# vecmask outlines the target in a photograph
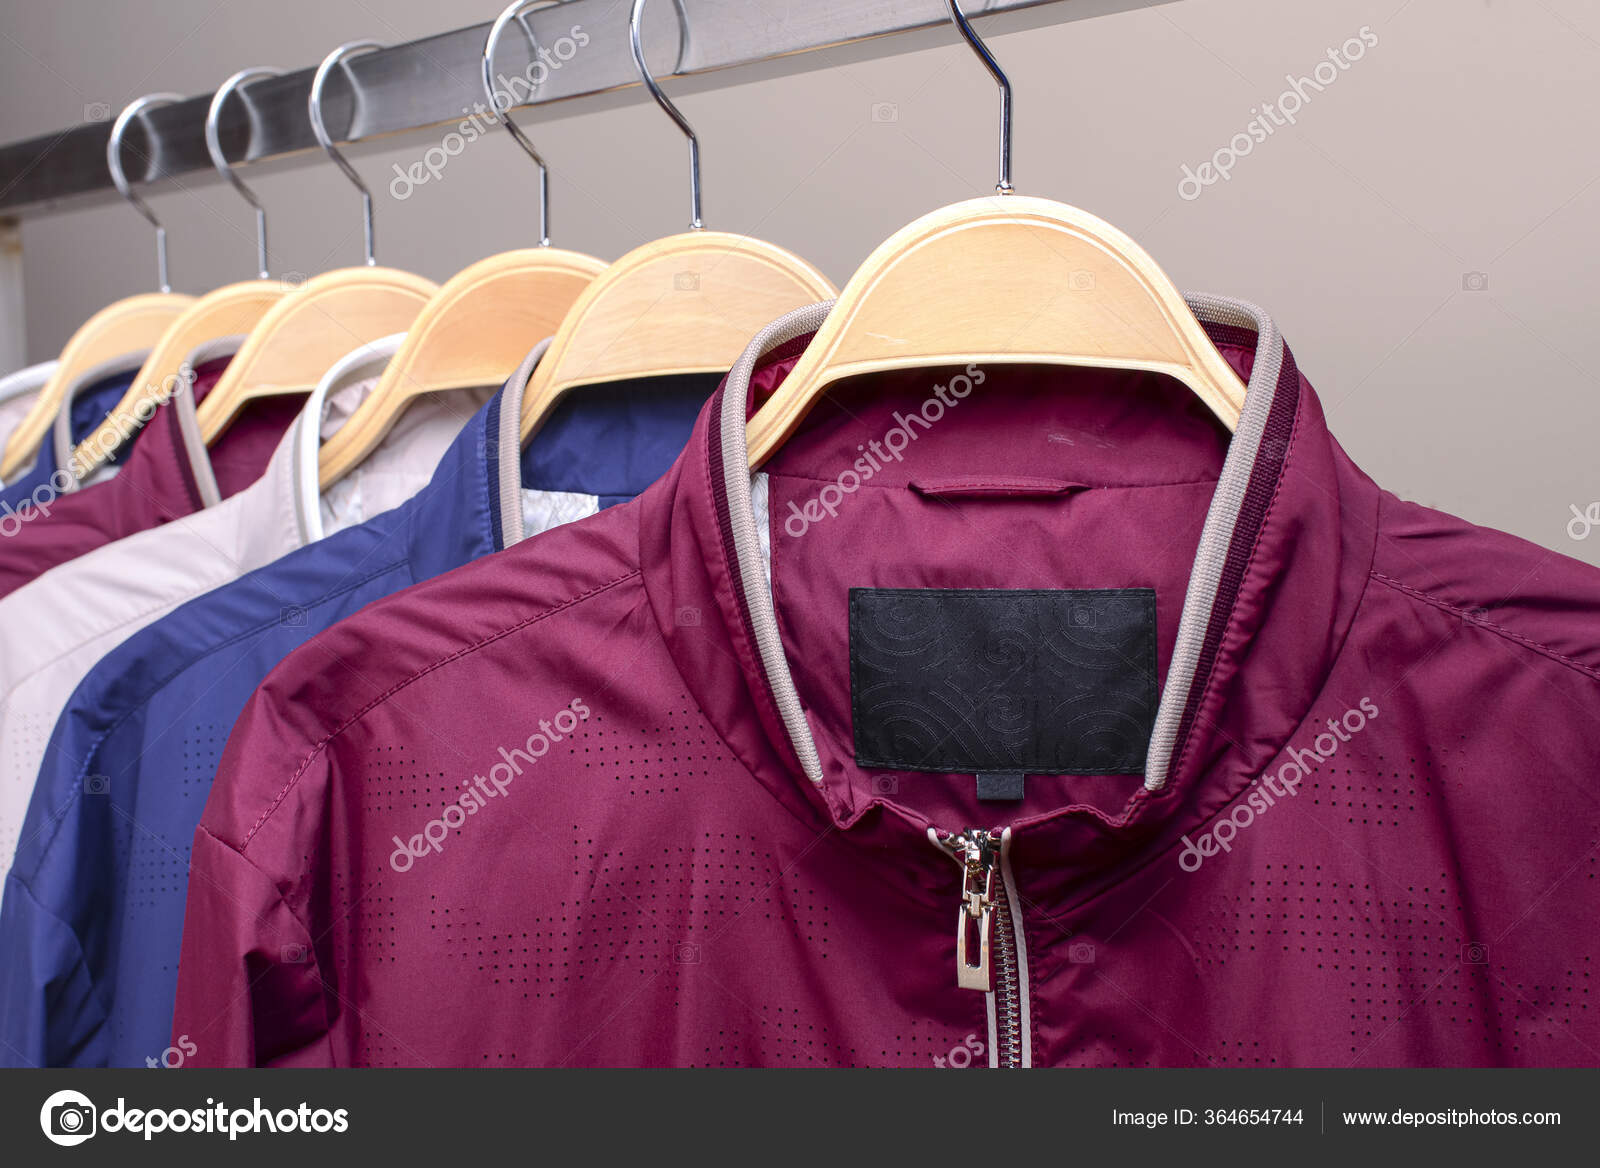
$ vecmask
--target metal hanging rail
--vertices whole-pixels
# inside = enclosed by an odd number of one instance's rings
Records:
[[[689,76],[771,61],[778,72],[821,67],[866,55],[921,48],[950,41],[948,9],[942,0],[680,0],[654,9],[644,31],[651,60],[676,61],[675,76]],[[480,59],[490,26],[487,22],[353,58],[327,86],[326,114],[340,141],[355,141],[458,123],[481,101]],[[620,0],[571,0],[532,11],[526,19],[542,55],[522,36],[507,35],[495,62],[522,105],[540,105],[603,94],[640,85],[628,45],[628,5]],[[111,125],[100,121],[0,147],[0,218],[33,214],[115,195],[105,153]],[[221,121],[221,137],[229,157],[241,162],[276,160],[317,146],[306,110],[314,67],[256,81],[236,93]],[[211,93],[146,112],[128,134],[130,169],[144,159],[144,172],[129,176],[141,184],[213,169],[206,145],[205,124]],[[1032,11],[1001,26],[1005,30],[1076,20],[1171,0],[990,0],[980,6],[975,0],[967,6],[971,16]],[[869,51],[818,52],[919,29]],[[747,79],[730,76],[724,85]]]

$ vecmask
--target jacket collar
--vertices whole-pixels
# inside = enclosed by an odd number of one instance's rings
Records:
[[[120,472],[141,496],[155,502],[165,518],[173,518],[216,504],[221,497],[209,455],[200,435],[195,408],[221,377],[230,359],[244,341],[242,335],[219,338],[197,349],[183,364],[189,375],[178,378],[166,398],[131,439],[133,445]],[[102,476],[92,475],[84,481],[71,480],[65,484],[68,491],[97,484]]]
[[[1215,342],[1249,385],[1241,422],[1227,447],[1193,564],[1155,725],[1144,784],[1062,806],[1014,825],[1019,857],[1039,847],[1055,858],[1065,880],[1109,872],[1114,859],[1173,838],[1241,792],[1308,716],[1329,672],[1365,581],[1375,535],[1376,488],[1349,464],[1327,430],[1320,407],[1270,318],[1255,305],[1201,295],[1189,303]],[[822,768],[811,719],[795,689],[763,550],[767,524],[758,522],[759,476],[753,498],[744,426],[755,403],[780,382],[831,307],[824,303],[776,321],[755,340],[703,414],[688,452],[668,478],[641,501],[641,551],[646,587],[668,646],[704,711],[751,772],[794,813],[874,837],[963,828],[968,824],[930,824],[886,796],[861,796],[862,784],[837,781]],[[862,584],[873,583],[870,563],[862,568]],[[896,557],[916,556],[910,546],[893,550]],[[788,446],[769,465],[780,467]],[[1060,856],[1075,857],[1063,872]]]
[[[54,359],[27,367],[0,378],[0,443],[5,442],[32,407],[39,393],[54,373],[58,364]],[[0,488],[6,487],[4,481],[0,481]],[[53,465],[46,474],[53,473]],[[26,469],[20,477],[27,477]]]
[[[71,455],[74,445],[85,436],[75,432],[73,406],[80,397],[103,381],[121,376],[130,382],[150,352],[145,350],[107,361],[86,371],[72,382],[64,396],[47,440],[41,447],[40,458],[44,458],[48,449],[51,463],[51,471],[71,465]]]
[[[428,485],[398,515],[407,526],[408,551],[418,580],[430,577],[519,542],[526,536],[522,507],[522,490],[538,488],[539,484],[525,483],[520,455],[520,420],[523,400],[529,378],[550,343],[545,338],[530,351],[499,392],[474,414],[441,458]]]

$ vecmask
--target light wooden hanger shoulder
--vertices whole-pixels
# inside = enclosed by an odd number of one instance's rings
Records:
[[[1231,431],[1238,423],[1246,388],[1218,352],[1169,278],[1131,237],[1085,211],[1048,200],[1013,195],[1010,180],[1010,85],[953,0],[946,0],[957,26],[995,77],[1002,94],[1000,194],[950,205],[911,223],[878,247],[850,280],[836,305],[786,379],[750,421],[747,432],[751,467],[762,464],[795,429],[830,385],[856,374],[947,365],[1038,364],[1150,370],[1171,376],[1191,388]]]
[[[224,337],[249,333],[271,307],[287,293],[287,286],[269,279],[265,212],[258,199],[234,172],[222,149],[219,120],[228,98],[240,87],[254,80],[281,75],[281,69],[256,67],[239,71],[225,81],[213,97],[206,120],[205,139],[214,167],[255,208],[257,244],[257,280],[230,284],[203,295],[185,309],[161,337],[125,395],[102,423],[73,451],[72,472],[81,480],[106,461],[133,435],[186,374],[186,361],[205,343]]]
[[[247,402],[269,396],[309,393],[337,360],[360,346],[406,330],[436,292],[437,286],[423,277],[393,269],[374,267],[336,270],[312,278],[269,308],[197,410],[201,437],[209,447],[217,439]]]
[[[687,121],[661,90],[645,63],[640,26],[646,0],[633,0],[629,35],[635,63],[646,87],[689,140],[691,172],[691,230],[639,247],[619,259],[587,288],[567,316],[533,374],[524,400],[521,433],[525,443],[567,391],[577,386],[627,378],[688,373],[727,372],[750,338],[772,319],[795,308],[830,298],[835,290],[826,277],[792,252],[758,239],[702,229],[698,139]]]
[[[201,435],[207,446],[215,442],[247,402],[271,395],[310,393],[333,363],[354,349],[395,333],[405,332],[438,289],[432,282],[412,273],[376,266],[371,195],[357,172],[337,150],[322,117],[322,95],[328,77],[348,56],[381,48],[375,41],[358,41],[339,46],[320,63],[312,84],[307,110],[319,144],[363,195],[366,266],[331,271],[310,279],[268,309],[196,412]]]
[[[80,327],[63,349],[56,369],[9,440],[0,461],[0,480],[7,480],[30,464],[66,400],[69,390],[91,371],[130,355],[151,350],[193,298],[181,294],[153,293],[131,296],[99,311]]]
[[[583,292],[607,266],[602,259],[550,246],[548,170],[540,154],[502,106],[494,84],[493,65],[497,43],[510,23],[540,0],[515,0],[495,21],[486,40],[482,63],[482,79],[491,114],[501,120],[539,169],[540,245],[493,255],[466,268],[446,282],[418,316],[376,386],[344,425],[321,448],[318,479],[324,491],[368,457],[378,446],[413,400],[431,393],[501,384],[518,367],[534,344],[553,334]]]
[[[9,479],[30,463],[65,402],[68,392],[88,373],[118,359],[154,349],[163,335],[194,298],[170,291],[165,229],[129,183],[121,162],[124,135],[129,124],[148,109],[181,100],[180,94],[160,93],[142,96],[123,109],[114,123],[107,144],[107,164],[116,189],[156,230],[159,291],[127,297],[96,313],[77,330],[62,351],[57,369],[7,443],[0,459],[0,480]]]

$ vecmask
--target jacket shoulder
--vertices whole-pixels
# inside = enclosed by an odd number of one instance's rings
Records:
[[[402,698],[411,684],[444,671],[467,671],[498,643],[547,620],[583,612],[638,578],[637,507],[629,502],[538,536],[376,601],[300,646],[268,673],[233,730],[219,773],[229,781],[219,782],[205,816],[206,827],[232,846],[242,848],[285,790],[315,765],[329,743],[374,711]],[[488,701],[481,679],[462,674],[459,688],[463,702]]]
[[[1528,541],[1385,493],[1380,504],[1380,519],[1372,572],[1374,580],[1414,599],[1454,613],[1529,649],[1560,660],[1600,681],[1600,569]]]

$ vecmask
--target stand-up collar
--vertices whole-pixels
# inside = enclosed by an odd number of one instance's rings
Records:
[[[100,416],[93,417],[86,431],[75,409],[80,399],[89,395],[104,382],[114,378],[120,381],[123,393],[149,354],[148,349],[105,362],[79,375],[67,389],[45,445],[49,446],[54,468],[70,467],[73,448],[86,432],[91,434],[100,420]],[[119,374],[128,379],[123,381]]]
[[[183,364],[185,375],[175,378],[170,386],[154,387],[162,391],[140,429],[122,439],[127,450],[123,473],[130,473],[141,497],[156,502],[164,520],[214,505],[221,497],[211,460],[200,434],[196,411],[199,403],[219,381],[233,355],[243,343],[243,336],[229,336],[210,341],[194,350]],[[59,418],[52,435],[61,467],[69,465],[72,442]],[[100,477],[92,475],[84,481],[71,480],[63,485],[68,492],[96,484]]]
[[[1249,385],[1240,423],[1228,444],[1196,550],[1152,734],[1144,780],[1120,797],[1073,802],[1016,824],[1019,854],[1039,845],[1102,867],[1133,840],[1169,838],[1236,795],[1283,746],[1312,709],[1349,623],[1370,563],[1377,489],[1351,466],[1328,432],[1319,404],[1269,317],[1253,304],[1202,295],[1189,304],[1220,350]],[[786,374],[831,307],[823,303],[785,316],[756,338],[704,413],[688,452],[665,482],[641,501],[642,560],[653,607],[685,679],[709,717],[757,778],[796,812],[849,828],[875,807],[913,831],[961,829],[965,824],[928,824],[886,795],[861,796],[862,785],[835,781],[820,761],[813,722],[793,681],[783,613],[775,609],[760,477],[753,498],[744,427],[753,408]],[[881,548],[881,555],[914,563],[919,549],[911,542]],[[872,564],[859,566],[860,583],[874,583]],[[786,452],[780,449],[768,467],[779,474]],[[1075,370],[1048,372],[1068,384]]]

